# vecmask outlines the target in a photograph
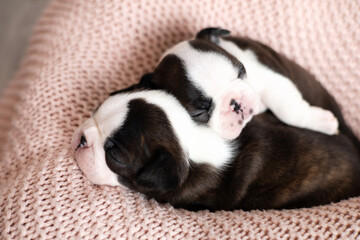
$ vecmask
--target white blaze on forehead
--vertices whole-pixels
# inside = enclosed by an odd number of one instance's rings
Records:
[[[183,62],[187,75],[189,79],[199,90],[203,90],[208,96],[214,96],[218,93],[219,89],[223,88],[225,84],[237,78],[239,73],[239,69],[233,65],[233,63],[225,56],[217,52],[213,51],[202,51],[196,49],[190,45],[189,41],[185,41],[176,45],[164,53],[163,57],[169,54],[173,54],[180,58]]]
[[[115,96],[111,96],[106,100],[102,104],[94,114],[93,117],[97,124],[98,129],[102,140],[102,144],[105,144],[106,139],[111,135],[114,131],[122,126],[126,118],[128,110],[128,104],[131,99],[128,94],[124,94],[122,99]]]
[[[232,149],[229,143],[208,127],[197,125],[191,118],[187,112],[177,100],[172,96],[161,91],[155,90],[150,91],[143,91],[113,95],[102,104],[93,117],[97,123],[98,128],[103,142],[117,129],[121,127],[125,121],[128,110],[128,104],[131,100],[138,99],[142,99],[149,103],[154,104],[164,111],[170,123],[183,150],[192,161],[200,163],[208,163],[216,167],[220,167],[226,164],[232,158]]]

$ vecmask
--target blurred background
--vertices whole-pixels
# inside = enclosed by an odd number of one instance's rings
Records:
[[[0,96],[10,80],[12,79],[18,68],[23,55],[25,51],[34,26],[38,18],[50,0],[0,0]]]

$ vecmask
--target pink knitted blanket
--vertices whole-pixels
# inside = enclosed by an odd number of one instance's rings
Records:
[[[40,18],[20,70],[0,101],[0,145],[1,149],[0,172],[0,239],[197,239],[351,239],[360,238],[360,197],[342,201],[338,203],[306,209],[276,211],[192,212],[174,209],[169,205],[161,205],[125,188],[117,187],[94,186],[87,181],[78,167],[70,147],[71,136],[76,128],[110,93],[137,81],[142,74],[153,69],[163,51],[179,41],[192,37],[199,29],[209,26],[219,26],[232,30],[233,35],[246,35],[268,44],[310,70],[336,98],[342,107],[346,120],[360,137],[360,57],[360,2],[351,0],[334,1],[314,0],[297,0],[289,1],[277,0],[265,1],[175,0],[171,1],[149,0],[89,0],[85,1],[53,0]]]

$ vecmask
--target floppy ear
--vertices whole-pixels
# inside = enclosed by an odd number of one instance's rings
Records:
[[[165,148],[161,147],[154,154],[151,158],[149,162],[138,174],[137,178],[137,182],[138,186],[153,191],[164,191],[174,189],[181,185],[186,175],[186,163],[182,161],[177,161]]]
[[[140,88],[139,85],[140,84],[134,84],[132,85],[127,88],[115,91],[110,93],[110,97],[111,96],[121,93],[129,92],[134,90]]]
[[[153,75],[155,74],[151,73],[147,73],[143,75],[141,79],[139,85],[140,83],[140,86],[146,89],[155,89],[157,88],[154,82],[153,81]]]
[[[132,91],[136,89],[156,89],[155,86],[155,85],[152,81],[153,77],[153,73],[147,73],[143,75],[139,83],[135,84],[132,85],[127,88],[115,91],[111,93],[110,92],[110,96],[116,95],[116,94],[128,92]]]
[[[227,36],[230,35],[230,31],[225,29],[210,27],[212,28],[206,28],[197,33],[196,38],[197,39],[209,40],[210,41],[216,44],[219,44],[219,37]]]

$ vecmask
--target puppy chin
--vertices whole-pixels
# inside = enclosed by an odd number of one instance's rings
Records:
[[[88,180],[94,184],[103,185],[107,185],[116,186],[120,185],[117,178],[117,175],[111,171],[108,167],[106,163],[105,157],[105,153],[100,135],[95,122],[93,118],[89,118],[85,123],[76,130],[73,136],[72,141],[72,146],[75,151],[75,158],[77,161],[80,168],[83,172]]]

